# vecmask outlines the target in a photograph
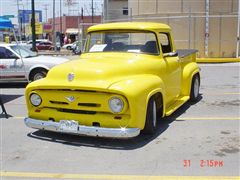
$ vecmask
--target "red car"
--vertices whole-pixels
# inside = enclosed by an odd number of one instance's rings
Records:
[[[53,43],[49,41],[43,41],[45,42],[40,42],[36,44],[37,49],[40,50],[53,50],[54,48]]]

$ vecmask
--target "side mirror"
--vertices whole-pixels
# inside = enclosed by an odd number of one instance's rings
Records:
[[[171,52],[167,53],[165,53],[164,52],[163,57],[174,57],[178,56],[178,53],[176,52]]]

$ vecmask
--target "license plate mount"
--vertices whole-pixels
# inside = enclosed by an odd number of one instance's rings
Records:
[[[79,125],[77,121],[71,120],[60,120],[59,124],[60,122],[59,130],[62,131],[73,132],[77,132],[78,130],[78,125]]]

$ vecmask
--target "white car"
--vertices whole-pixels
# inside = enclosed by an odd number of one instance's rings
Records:
[[[47,39],[36,39],[36,44],[37,44],[41,42],[51,42]],[[30,41],[27,41],[27,44],[32,44],[32,40],[28,40]]]
[[[61,47],[64,49],[71,50],[75,48],[78,42],[79,41],[75,41],[75,42],[70,44],[66,44]]]
[[[68,59],[61,57],[43,56],[39,56],[34,52],[31,51],[23,46],[14,44],[0,44],[0,82],[23,81],[34,81],[38,79],[44,78],[49,70],[50,69],[54,66],[65,62],[69,60]]]

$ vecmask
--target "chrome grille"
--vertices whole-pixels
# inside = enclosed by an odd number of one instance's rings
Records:
[[[57,109],[57,111],[67,113],[83,114],[92,114],[90,115],[96,114],[96,111],[92,111],[78,110],[69,109],[65,109],[61,108],[63,109]]]
[[[36,93],[40,94],[43,100],[42,107],[40,108],[48,108],[55,109],[60,112],[72,113],[81,114],[95,114],[99,112],[111,113],[111,110],[109,109],[108,102],[112,94],[110,93],[95,91],[83,90],[55,89],[43,89],[41,90],[35,90]],[[73,101],[69,100],[68,101],[68,97],[73,97]]]

